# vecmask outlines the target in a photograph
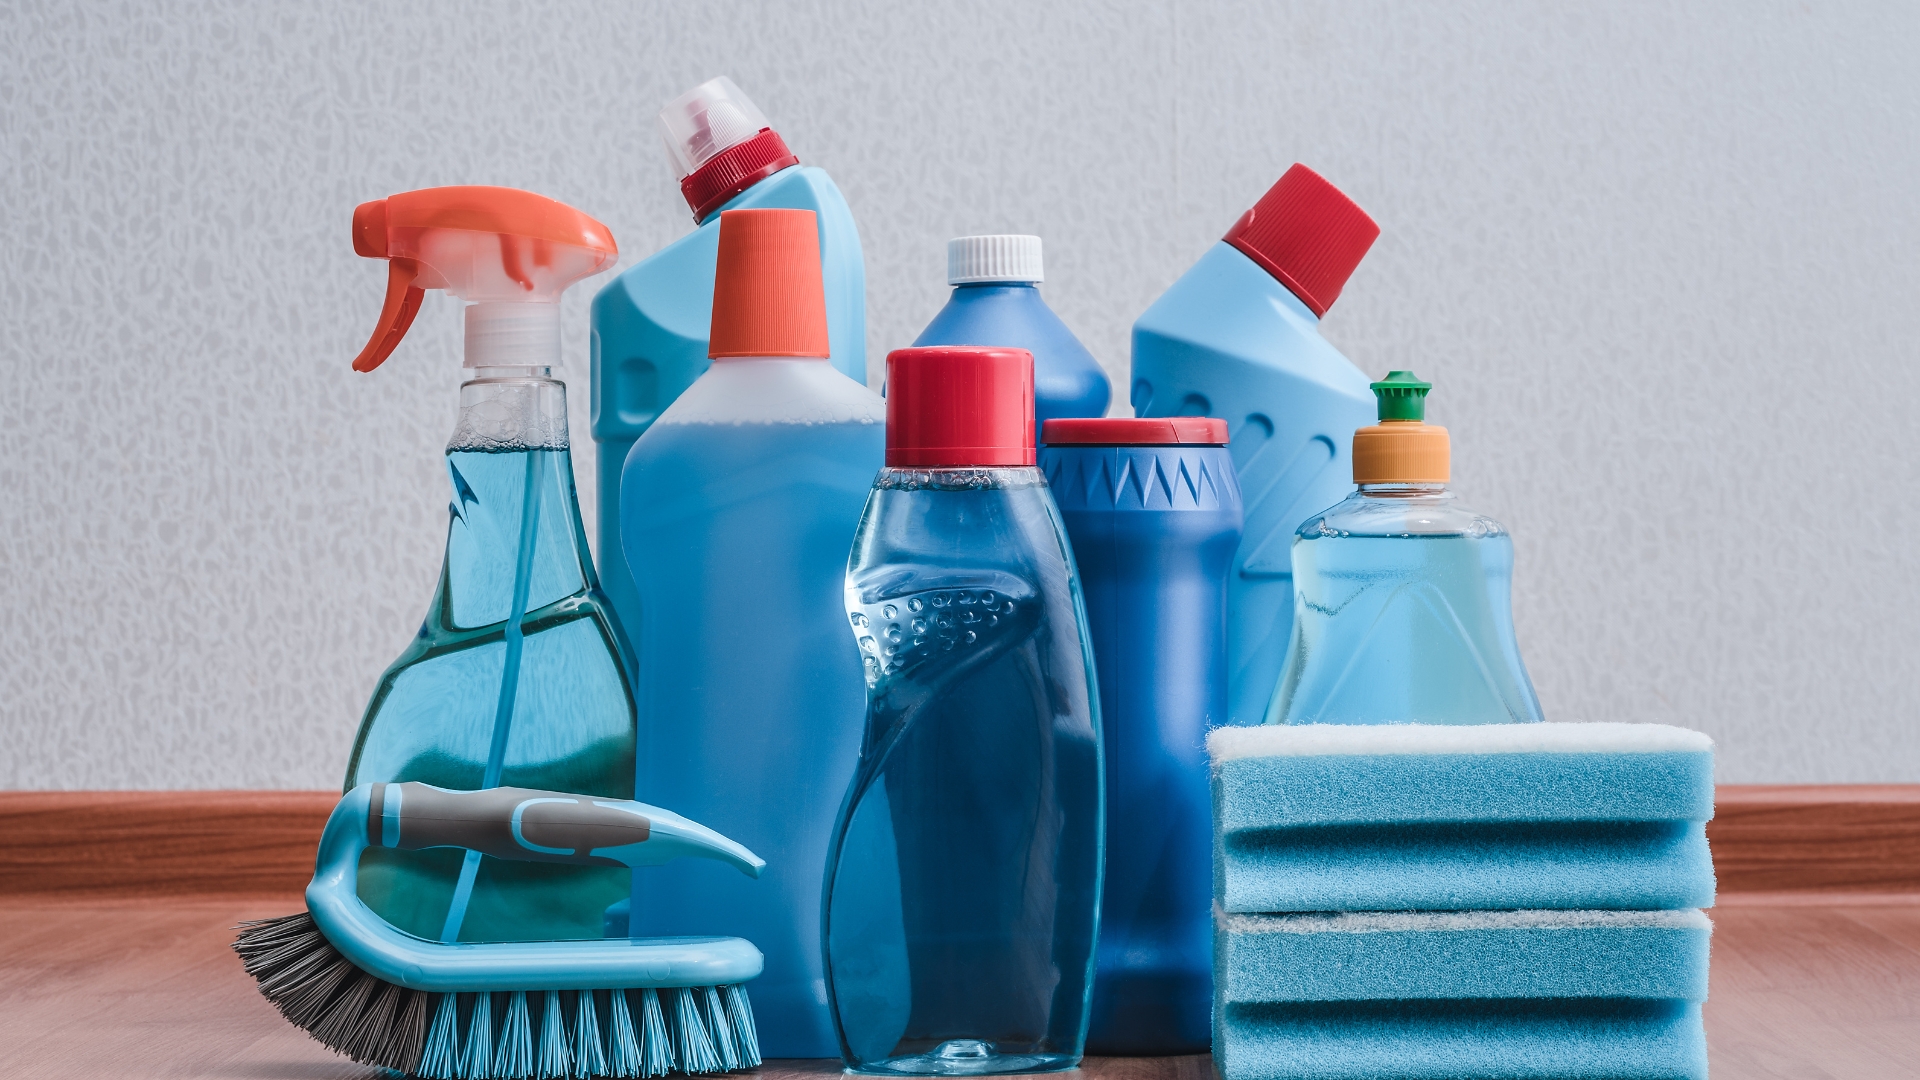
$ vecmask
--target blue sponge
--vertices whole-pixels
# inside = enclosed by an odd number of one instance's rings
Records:
[[[1519,909],[1667,909],[1711,906],[1715,885],[1704,829],[1713,800],[1711,741],[1701,733],[1664,725],[1543,723],[1516,725],[1281,725],[1217,729],[1209,736],[1217,832],[1216,899],[1229,912]]]
[[[1514,911],[1253,916],[1216,913],[1215,1059],[1224,1080],[1280,1080],[1352,1077],[1706,1077],[1705,1044],[1699,1006],[1706,996],[1710,924],[1698,910],[1678,911]]]

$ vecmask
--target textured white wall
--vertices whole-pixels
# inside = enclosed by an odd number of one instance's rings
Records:
[[[1432,415],[1455,431],[1456,487],[1516,532],[1521,643],[1550,718],[1672,720],[1714,735],[1725,781],[1920,781],[1915,672],[1920,612],[1913,437],[1920,156],[1920,6],[1703,0],[1576,9],[1475,3],[873,4],[0,4],[0,586],[0,788],[333,786],[374,678],[416,628],[437,571],[445,514],[440,448],[453,422],[459,346],[454,303],[431,298],[409,340],[375,376],[348,370],[379,308],[384,268],[352,255],[346,226],[356,202],[425,185],[483,182],[535,188],[609,223],[630,263],[691,227],[650,122],[664,99],[714,74],[732,74],[802,155],[838,178],[864,230],[873,356],[908,342],[943,300],[943,240],[968,231],[1034,231],[1046,238],[1049,300],[1124,386],[1129,323],[1295,159],[1311,163],[1374,214],[1385,232],[1326,323],[1327,334],[1371,373],[1408,366],[1437,382]],[[586,436],[586,303],[598,280],[573,291],[565,339],[583,509],[592,516],[592,445]]]

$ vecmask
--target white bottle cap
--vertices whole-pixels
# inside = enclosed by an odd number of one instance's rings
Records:
[[[559,303],[481,302],[465,307],[465,354],[463,366],[469,368],[509,366],[558,366],[560,358],[561,307]]]
[[[1039,282],[1043,280],[1041,238],[1033,235],[1002,234],[959,237],[948,241],[948,275],[950,285],[995,282]]]
[[[770,126],[764,115],[728,77],[721,76],[704,83],[669,102],[658,114],[658,124],[677,178],[684,178],[721,152],[750,139]]]

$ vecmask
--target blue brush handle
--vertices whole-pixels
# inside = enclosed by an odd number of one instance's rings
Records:
[[[748,940],[732,937],[449,943],[427,941],[399,931],[375,914],[357,896],[357,873],[362,851],[375,846],[412,849],[445,846],[468,847],[508,859],[630,866],[658,865],[678,856],[717,858],[756,878],[765,862],[742,846],[685,818],[641,803],[520,789],[456,792],[416,783],[359,785],[337,803],[322,836],[314,878],[306,892],[308,910],[329,942],[356,966],[384,980],[413,989],[435,992],[707,986],[743,982],[761,974],[763,955]]]

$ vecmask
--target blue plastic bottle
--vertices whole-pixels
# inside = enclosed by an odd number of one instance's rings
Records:
[[[1070,1069],[1082,1057],[1099,909],[1103,832],[1099,722],[1085,618],[1066,535],[1033,455],[1031,360],[1022,349],[927,348],[899,350],[888,357],[888,467],[876,478],[847,567],[845,608],[867,672],[867,720],[857,768],[832,836],[824,933],[831,997],[844,1062],[855,1071],[901,1075],[981,1075]]]
[[[1403,370],[1371,385],[1378,398],[1379,424],[1354,433],[1352,474],[1359,490],[1302,525],[1292,546],[1297,598],[1292,642],[1267,718],[1269,723],[1389,723],[1462,724],[1538,722],[1544,717],[1518,650],[1511,614],[1512,540],[1500,523],[1460,506],[1446,486],[1450,473],[1450,441],[1446,428],[1424,424],[1424,400],[1431,386]]]
[[[1221,419],[1116,419],[1056,420],[1047,427],[1039,458],[1071,539],[1084,595],[1099,679],[1108,829],[1116,841],[1107,851],[1098,962],[1087,1047],[1090,1054],[1195,1054],[1207,1052],[1211,1040],[1212,838],[1206,732],[1227,718],[1226,582],[1243,524],[1239,490]]]
[[[631,571],[621,556],[621,473],[633,443],[709,366],[708,343],[720,210],[742,208],[793,208],[813,211],[817,217],[832,366],[856,381],[866,383],[865,277],[862,250],[853,218],[838,188],[821,168],[802,166],[752,102],[726,77],[711,80],[667,104],[658,117],[663,138],[698,228],[623,272],[599,291],[592,305],[592,435],[598,448],[597,535],[604,589],[623,619],[637,620]]]
[[[1373,416],[1367,378],[1319,334],[1318,323],[1379,232],[1364,212],[1314,172],[1296,163],[1208,253],[1159,298],[1133,326],[1133,406],[1140,416],[1220,416],[1228,421],[1232,452],[1245,502],[1245,528],[1228,586],[1229,724],[1260,723],[1281,670],[1293,612],[1290,553],[1293,532],[1306,517],[1351,490],[1345,458],[1352,432]]]
[[[639,592],[639,742],[634,789],[763,853],[770,863],[759,882],[696,864],[670,878],[634,875],[631,935],[738,935],[756,943],[767,959],[752,994],[762,1048],[768,1057],[823,1057],[835,1054],[819,945],[823,866],[838,806],[859,752],[862,697],[861,661],[841,612],[846,558],[868,487],[884,459],[884,406],[879,397],[830,366],[812,212],[752,208],[722,213],[710,344],[715,361],[634,445],[622,477],[623,539]]]
[[[531,193],[500,188],[454,187],[410,192],[360,206],[354,216],[355,247],[364,256],[389,258],[388,294],[380,325],[354,367],[365,372],[378,366],[403,337],[427,283],[467,299],[465,363],[471,377],[460,388],[460,418],[445,452],[451,499],[443,567],[428,612],[412,641],[382,676],[366,709],[347,770],[346,789],[368,782],[419,781],[454,790],[520,786],[626,799],[633,794],[634,708],[624,635],[596,582],[574,491],[564,384],[550,376],[559,359],[560,296],[567,286],[613,262],[616,250],[603,225],[571,208]],[[515,862],[451,850],[380,850],[365,853],[358,878],[359,896],[387,922],[419,938],[452,941],[542,940],[601,936],[601,908],[628,892],[630,873],[624,869]]]
[[[1024,349],[1033,354],[1036,425],[1055,418],[1104,416],[1112,393],[1109,381],[1095,359],[1042,299],[1037,285],[1043,280],[1041,239],[1030,235],[985,235],[955,238],[948,245],[949,284],[956,286],[948,302],[912,344],[916,346],[955,345],[997,346]]]

